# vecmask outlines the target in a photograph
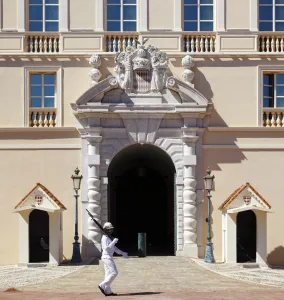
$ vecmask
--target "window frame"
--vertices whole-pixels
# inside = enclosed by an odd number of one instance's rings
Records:
[[[263,78],[264,80],[264,76],[267,75],[273,75],[273,87],[272,85],[273,91],[273,107],[264,107],[263,104],[265,103],[262,103],[263,108],[266,109],[284,109],[284,106],[277,106],[277,99],[280,98],[284,99],[284,96],[278,96],[277,93],[277,87],[280,86],[284,86],[284,84],[277,84],[277,75],[284,75],[284,72],[263,72]],[[262,81],[262,88],[263,90],[264,86],[271,86],[269,85],[265,85],[263,80]],[[264,97],[264,93],[262,98],[264,101],[264,98],[270,98],[265,96]]]
[[[62,121],[63,119],[62,110],[63,106],[62,91],[62,67],[35,67],[31,66],[29,67],[24,67],[24,123],[24,127],[30,127],[29,120],[29,114],[31,109],[36,110],[44,110],[42,111],[51,110],[56,110],[56,118],[57,122],[56,127],[60,127],[64,126]],[[34,108],[30,106],[31,95],[30,91],[31,83],[30,79],[32,74],[51,74],[51,73],[56,75],[55,82],[55,104],[53,108],[43,108],[45,107],[38,108]]]
[[[60,0],[58,0],[58,4],[46,4],[46,0],[42,0],[43,2],[43,4],[31,4],[30,5],[29,0],[27,0],[27,24],[28,32],[32,32],[32,33],[36,32],[51,33],[60,32]],[[32,20],[31,22],[30,17],[29,10],[30,6],[40,6],[42,5],[43,7],[43,16],[42,20]],[[45,16],[45,12],[46,6],[57,6],[58,8],[58,20],[46,20]],[[42,22],[42,31],[30,31],[30,23],[33,22]],[[58,30],[56,31],[46,31],[46,22],[57,22],[58,24]]]
[[[106,0],[105,3],[105,24],[106,32],[120,32],[125,33],[138,32],[138,9],[139,5],[138,4],[139,0],[136,0],[136,3],[134,4],[124,4],[123,1],[124,0],[120,0],[120,4],[108,4],[108,0]],[[108,31],[108,22],[118,22],[118,20],[108,20],[107,16],[108,10],[108,6],[117,6],[120,5],[120,31]],[[135,6],[136,8],[136,16],[135,20],[124,20],[123,17],[123,6],[126,6],[124,5],[130,6]],[[123,22],[136,22],[136,31],[124,31],[123,28]]]
[[[181,1],[183,1],[182,4],[182,27],[183,31],[187,33],[188,32],[211,32],[209,33],[217,31],[216,30],[216,0],[213,0],[213,3],[211,4],[200,4],[200,0],[197,0],[198,3],[196,5],[194,4],[185,4],[184,0]],[[188,22],[191,23],[196,21],[191,21],[185,20],[184,15],[184,10],[185,6],[197,6],[197,30],[195,31],[185,31],[185,22]],[[207,20],[201,21],[200,18],[200,7],[202,6],[212,6],[213,8],[213,20]],[[203,22],[212,22],[213,26],[213,27],[212,31],[200,31],[200,23]]]
[[[270,4],[260,4],[260,1],[258,0],[258,28],[259,32],[275,32],[279,33],[284,32],[284,30],[278,31],[274,30],[276,29],[276,14],[275,15],[276,6],[283,6],[284,8],[284,3],[282,4],[276,4],[275,1],[277,0],[272,0],[272,5]],[[270,7],[268,6],[272,6],[272,20],[260,20],[260,7]],[[272,31],[264,31],[260,30],[260,25],[261,21],[263,23],[267,23],[272,22]],[[283,20],[277,21],[278,22],[284,23],[284,18]]]
[[[257,70],[258,74],[257,79],[257,112],[256,110],[257,115],[256,117],[258,126],[263,127],[263,114],[264,110],[274,112],[272,111],[276,111],[283,110],[283,108],[267,108],[263,107],[263,75],[266,74],[283,74],[284,72],[284,66],[277,66],[277,69],[275,65],[260,65]]]
[[[36,109],[57,109],[57,90],[56,77],[56,73],[54,72],[31,72],[29,73],[30,79],[29,77],[30,82],[29,89],[30,89],[29,94],[30,92],[29,104],[29,108]],[[55,81],[54,85],[48,84],[49,85],[44,84],[44,75],[54,75],[55,77]],[[41,88],[41,97],[37,96],[32,96],[31,94],[31,90],[32,86],[40,86]],[[44,87],[46,86],[54,86],[54,96],[45,96],[44,93]],[[32,84],[31,81],[31,76],[33,75],[41,75],[42,84],[41,85],[37,84]],[[41,98],[41,107],[33,107],[31,106],[31,102],[32,98]],[[54,98],[54,106],[52,107],[44,107],[44,104],[45,98]]]

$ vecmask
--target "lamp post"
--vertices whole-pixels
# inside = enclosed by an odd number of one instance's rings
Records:
[[[212,197],[210,193],[212,191],[214,184],[214,180],[215,176],[213,175],[211,175],[211,170],[208,168],[206,171],[206,176],[203,178],[205,183],[205,189],[207,190],[208,206],[208,220],[207,218],[208,226],[208,233],[207,240],[205,257],[204,261],[207,263],[215,263],[215,260],[213,254],[213,249],[211,239],[211,223],[210,219],[211,215],[211,205],[210,207],[211,201],[211,197]]]
[[[73,172],[76,174],[71,176],[71,177],[73,181],[73,187],[75,191],[75,233],[74,238],[75,242],[73,244],[73,252],[71,262],[74,263],[80,263],[82,260],[80,252],[80,244],[78,241],[79,239],[78,232],[78,190],[80,189],[81,181],[83,177],[81,174],[79,177],[79,172],[80,172],[78,168],[77,167],[75,171]]]

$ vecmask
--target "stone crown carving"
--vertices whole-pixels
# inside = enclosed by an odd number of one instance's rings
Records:
[[[168,58],[167,54],[158,50],[157,48],[150,45],[146,48],[145,46],[140,44],[138,47],[130,46],[127,47],[125,52],[117,53],[115,58],[117,79],[120,86],[127,93],[157,93],[161,92],[165,85],[166,79],[166,72],[168,68]]]

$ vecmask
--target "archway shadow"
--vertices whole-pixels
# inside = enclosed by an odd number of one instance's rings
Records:
[[[280,265],[282,269],[284,265],[284,248],[282,245],[277,247],[274,250],[269,253],[267,257],[267,261],[270,267],[275,268],[279,267]]]
[[[137,240],[138,233],[146,233],[147,256],[152,255],[174,255],[174,249],[174,179],[175,167],[172,161],[166,152],[155,146],[149,145],[137,145],[139,144],[126,147],[113,158],[108,170],[109,186],[108,203],[109,201],[109,219],[114,226],[114,235],[119,236],[120,239],[118,247],[121,249],[126,249],[129,254],[134,256],[138,255]]]

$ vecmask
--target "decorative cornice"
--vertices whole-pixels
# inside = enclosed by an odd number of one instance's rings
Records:
[[[280,132],[284,131],[284,127],[208,127],[207,130],[211,132],[268,132],[266,131],[273,132]]]
[[[3,127],[1,128],[0,129],[0,133],[13,132],[29,132],[33,133],[40,132],[72,132],[77,130],[77,128],[73,127],[33,127],[6,127],[8,128]]]

